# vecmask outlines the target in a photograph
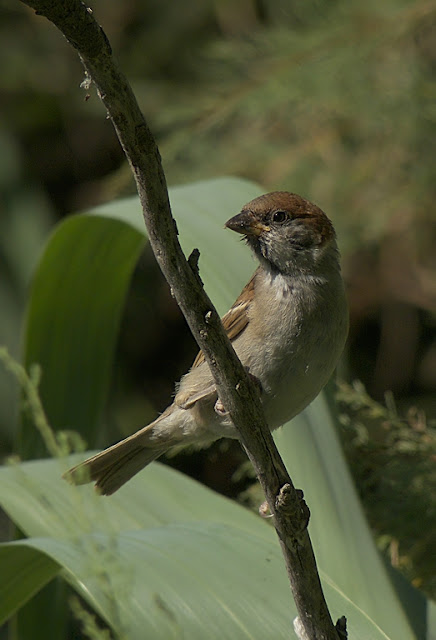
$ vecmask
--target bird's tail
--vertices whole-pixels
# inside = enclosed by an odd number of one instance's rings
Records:
[[[150,437],[153,433],[154,422],[131,436],[79,464],[66,472],[63,476],[71,483],[77,485],[95,481],[96,490],[105,495],[111,495],[143,468],[168,450],[172,442],[156,442]]]

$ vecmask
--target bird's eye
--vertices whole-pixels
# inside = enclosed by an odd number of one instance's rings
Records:
[[[283,223],[288,218],[288,214],[284,211],[280,210],[279,211],[275,211],[272,216],[272,221],[275,223]]]

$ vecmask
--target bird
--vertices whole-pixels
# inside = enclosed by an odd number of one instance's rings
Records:
[[[225,227],[242,235],[259,264],[250,280],[221,321],[242,364],[257,383],[267,424],[272,431],[285,424],[311,403],[332,376],[344,348],[348,332],[348,309],[335,230],[329,218],[320,208],[303,197],[286,191],[276,191],[259,196],[245,205],[240,212],[225,223]],[[73,484],[93,483],[100,494],[111,495],[143,468],[172,448],[187,445],[205,446],[222,437],[238,438],[238,433],[218,396],[211,372],[201,350],[191,368],[176,386],[174,400],[158,418],[128,437],[70,469],[64,476]]]

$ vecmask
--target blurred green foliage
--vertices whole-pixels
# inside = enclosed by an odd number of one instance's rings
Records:
[[[53,221],[48,201],[38,185],[27,183],[21,164],[18,146],[13,136],[0,126],[0,265],[1,269],[0,286],[0,343],[8,345],[13,354],[18,356],[22,317],[27,297],[27,288],[38,257]],[[17,389],[13,380],[0,366],[0,455],[11,449],[17,415]]]
[[[127,74],[158,138],[170,184],[224,173],[249,177],[269,188],[295,188],[321,203],[347,231],[347,244],[358,247],[363,240],[379,236],[393,216],[430,215],[434,191],[432,161],[435,151],[435,89],[434,82],[436,8],[434,2],[390,0],[375,2],[311,0],[305,3],[240,0],[236,2],[187,0],[181,13],[178,2],[102,1],[93,2],[93,10],[107,32],[122,67]],[[32,159],[38,156],[39,172],[72,172],[76,182],[90,181],[109,170],[108,144],[117,158],[110,124],[101,120],[103,110],[93,93],[89,101],[78,87],[82,75],[76,54],[51,26],[38,19],[26,8],[9,4],[2,21],[2,47],[8,58],[3,85],[7,99],[2,107],[10,126],[31,149]],[[37,148],[40,137],[48,134],[54,137],[45,149]],[[60,161],[54,168],[53,154],[58,152]],[[66,149],[58,149],[64,139]]]
[[[436,546],[436,420],[428,421],[424,413],[411,406],[405,417],[399,414],[392,397],[388,393],[386,406],[376,403],[358,382],[351,385],[340,383],[336,397],[341,407],[342,438],[346,454],[370,524],[376,534],[380,546],[394,567],[401,569],[414,585],[434,597],[436,593],[435,564],[432,560]]]

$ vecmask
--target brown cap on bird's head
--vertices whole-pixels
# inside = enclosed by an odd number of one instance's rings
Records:
[[[259,236],[270,231],[273,225],[288,224],[297,219],[305,221],[305,225],[310,227],[313,234],[311,243],[321,245],[335,237],[335,232],[332,224],[324,212],[317,206],[299,195],[283,191],[276,191],[257,197],[245,205],[239,214],[227,221],[225,227],[247,236]]]

